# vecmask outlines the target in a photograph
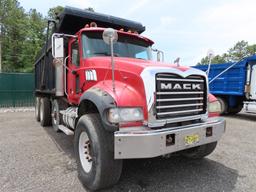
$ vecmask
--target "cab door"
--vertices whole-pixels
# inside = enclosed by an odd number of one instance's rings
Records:
[[[251,74],[250,89],[250,99],[256,100],[256,63],[253,63],[251,69]]]
[[[80,66],[80,59],[79,48],[79,44],[77,39],[74,39],[69,45],[69,53],[68,66],[69,70],[67,72],[67,88],[68,98],[71,103],[78,104],[79,100],[79,97],[81,93],[80,86],[80,79],[79,70],[78,70]]]

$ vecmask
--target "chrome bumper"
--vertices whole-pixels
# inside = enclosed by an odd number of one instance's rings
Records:
[[[175,152],[209,143],[214,142],[219,140],[225,131],[225,122],[224,118],[218,117],[214,117],[212,118],[208,118],[207,122],[196,124],[191,125],[154,130],[142,128],[138,128],[134,129],[124,128],[122,130],[115,132],[114,137],[114,155],[115,159],[145,158],[155,157]],[[189,145],[185,144],[184,137],[194,134],[199,135],[200,140],[193,144]],[[167,146],[166,143],[166,136],[174,133],[175,137],[175,143],[171,145]],[[206,128],[212,127],[212,136],[206,136]]]

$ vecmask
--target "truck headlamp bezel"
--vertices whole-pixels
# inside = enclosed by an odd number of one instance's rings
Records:
[[[121,107],[119,108],[111,108],[108,110],[107,117],[109,122],[114,123],[130,122],[134,122],[143,121],[144,119],[143,111],[142,108],[138,107],[134,108],[128,107]]]

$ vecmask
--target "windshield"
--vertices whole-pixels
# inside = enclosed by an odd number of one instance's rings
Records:
[[[151,48],[150,44],[143,40],[132,36],[125,35],[119,34],[118,40],[114,45],[114,56],[117,57],[124,57],[141,59],[146,60],[150,60],[152,59]],[[102,36],[102,32],[97,32],[93,31],[95,32],[87,32],[82,35],[83,51],[83,56],[84,58],[88,58],[98,56],[109,56],[111,55],[110,50],[110,46],[103,41]]]

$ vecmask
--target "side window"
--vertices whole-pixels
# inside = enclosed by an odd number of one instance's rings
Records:
[[[75,41],[71,46],[71,52],[72,50],[71,55],[72,53],[71,57],[72,61],[71,59],[73,65],[79,66],[80,61],[79,58],[80,60],[79,54],[78,41]]]

